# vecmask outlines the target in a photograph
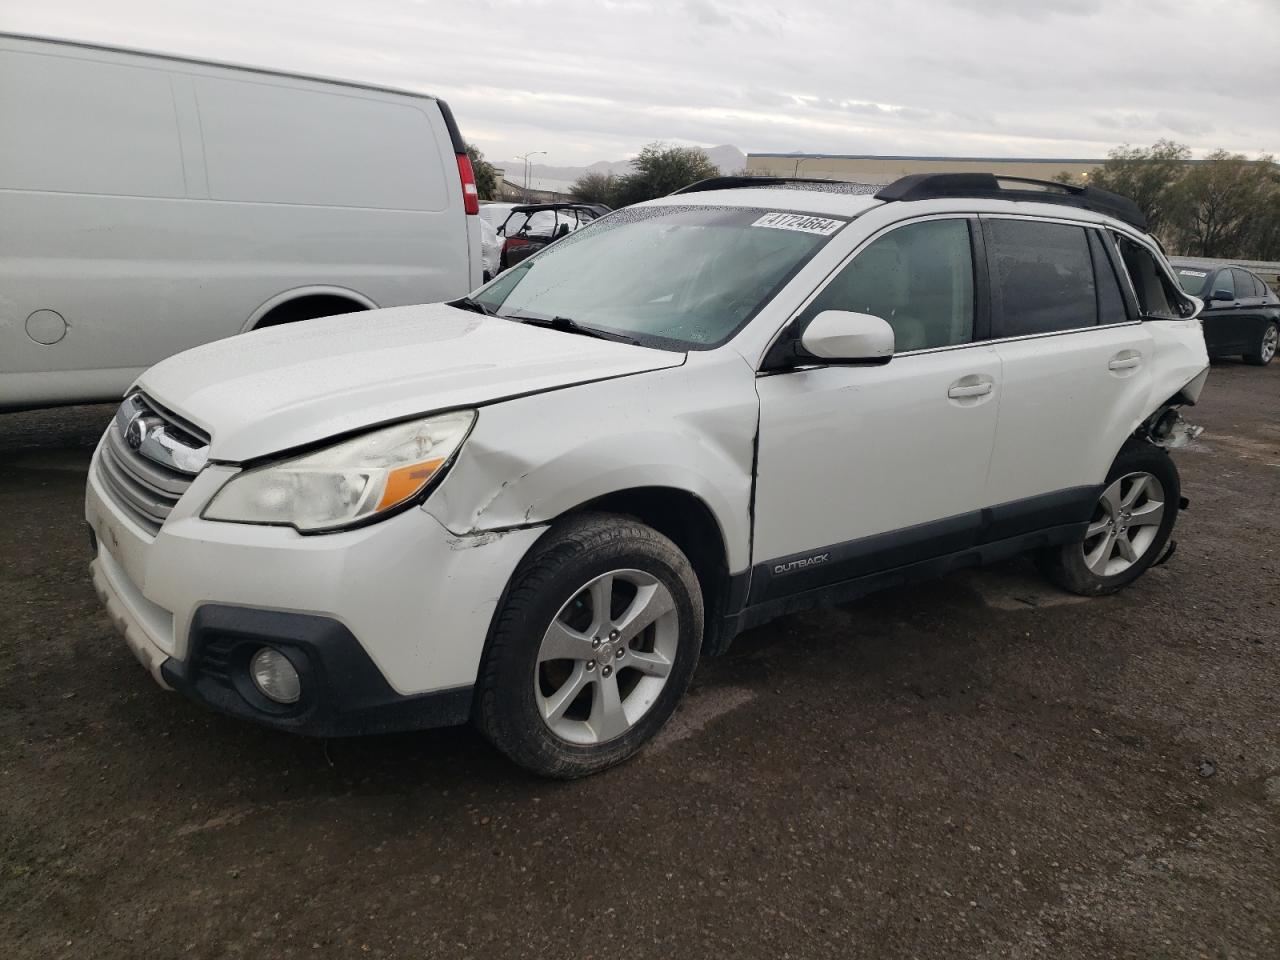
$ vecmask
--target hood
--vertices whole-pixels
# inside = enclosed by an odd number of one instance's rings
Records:
[[[464,407],[618,376],[677,366],[685,360],[684,354],[564,333],[452,308],[443,303],[386,309],[302,322],[239,335],[183,352],[152,367],[135,384],[153,399],[210,433],[210,459],[237,462],[292,448],[376,424],[450,408]]]

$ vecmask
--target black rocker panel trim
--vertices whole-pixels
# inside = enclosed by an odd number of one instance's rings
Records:
[[[1088,523],[1100,492],[1099,486],[1084,486],[1019,500],[919,525],[805,551],[754,565],[747,607],[914,564],[1065,525]]]
[[[959,569],[981,566],[1019,555],[1029,550],[1080,541],[1084,536],[1089,521],[1083,521],[1042,529],[1005,539],[977,545],[966,549],[871,574],[769,599],[746,608],[737,618],[736,630],[740,632],[781,616],[818,606],[848,602],[879,590],[916,582],[932,580]]]

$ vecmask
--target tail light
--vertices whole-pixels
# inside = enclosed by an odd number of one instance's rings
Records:
[[[479,215],[479,197],[471,162],[467,153],[457,153],[457,164],[463,192],[464,206],[464,212],[468,215]]]

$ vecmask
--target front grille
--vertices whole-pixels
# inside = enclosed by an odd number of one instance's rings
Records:
[[[105,435],[97,464],[97,476],[113,502],[154,537],[205,462],[208,440],[198,429],[174,416],[141,394],[135,393],[125,400]]]

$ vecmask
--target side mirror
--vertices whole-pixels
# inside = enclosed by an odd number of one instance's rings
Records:
[[[891,326],[883,319],[874,315],[844,311],[828,310],[820,313],[810,322],[801,337],[801,347],[815,357],[835,363],[887,363],[893,356],[895,347],[894,332]]]
[[[1234,302],[1236,298],[1234,294],[1225,290],[1214,290],[1209,299],[1212,302]]]

